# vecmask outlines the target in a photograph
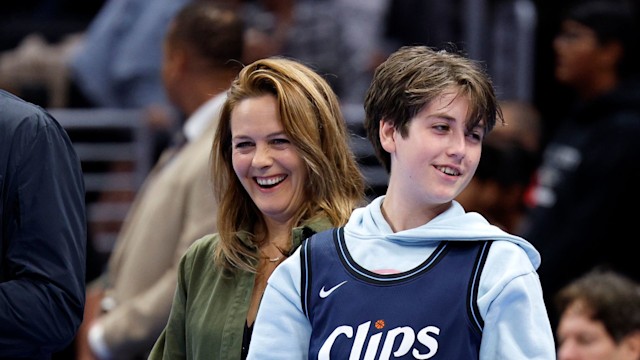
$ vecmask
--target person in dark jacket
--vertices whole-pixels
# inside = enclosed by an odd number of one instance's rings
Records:
[[[558,82],[574,92],[577,100],[568,118],[560,122],[544,152],[541,166],[531,187],[526,201],[531,206],[520,234],[529,240],[541,253],[542,263],[538,270],[552,323],[555,329],[558,315],[552,305],[555,293],[566,284],[597,266],[605,266],[640,281],[640,268],[637,261],[636,245],[638,237],[638,206],[640,202],[640,83],[637,70],[637,33],[633,10],[623,3],[608,1],[589,1],[572,8],[564,18],[561,29],[553,43],[556,56],[555,78]]]
[[[53,353],[62,349],[72,341],[82,319],[85,297],[86,218],[84,197],[85,191],[80,162],[65,131],[59,123],[44,110],[0,89],[0,321],[0,358],[49,359]]]

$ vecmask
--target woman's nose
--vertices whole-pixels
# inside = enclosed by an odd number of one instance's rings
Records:
[[[270,166],[272,164],[273,160],[268,146],[257,144],[255,152],[252,162],[252,166],[259,168]]]

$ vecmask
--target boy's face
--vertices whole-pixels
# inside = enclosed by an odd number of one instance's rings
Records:
[[[468,185],[478,166],[481,154],[482,140],[484,135],[482,127],[467,131],[466,122],[469,104],[467,98],[451,91],[435,99],[408,122],[407,136],[403,138],[398,130],[388,123],[381,124],[381,137],[382,145],[391,155],[391,163],[390,186],[386,194],[404,200],[408,206],[412,205],[421,208],[449,203]]]

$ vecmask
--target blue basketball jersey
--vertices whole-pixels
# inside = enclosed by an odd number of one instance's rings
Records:
[[[301,249],[301,263],[302,307],[312,326],[309,353],[309,359],[347,359],[351,360],[398,359],[477,359],[482,335],[483,321],[477,307],[477,295],[480,276],[491,242],[487,241],[464,242],[460,241],[442,242],[430,257],[414,269],[398,274],[376,274],[361,267],[352,259],[345,244],[343,227],[318,233],[304,242]]]

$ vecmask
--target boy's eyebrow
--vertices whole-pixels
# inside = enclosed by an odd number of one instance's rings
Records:
[[[475,123],[476,124],[472,127],[477,128],[485,128],[486,126],[485,120],[483,119],[482,119]],[[470,119],[467,121],[471,123],[474,122],[472,119]]]
[[[478,130],[482,132],[484,135],[488,134],[484,121],[485,120],[482,120],[476,124],[472,126],[468,126],[474,121],[470,120],[467,123],[467,131],[474,131]]]
[[[434,113],[427,115],[426,119],[427,118],[436,118],[445,120],[449,122],[454,122],[458,120],[454,117],[445,113]]]
[[[485,121],[486,120],[482,119],[472,126],[469,125],[475,122],[470,118],[468,119],[464,119],[462,122],[469,130],[480,129],[484,131],[485,127]],[[445,113],[434,113],[426,116],[427,119],[432,118],[436,118],[444,120],[450,123],[459,121],[456,118]]]

